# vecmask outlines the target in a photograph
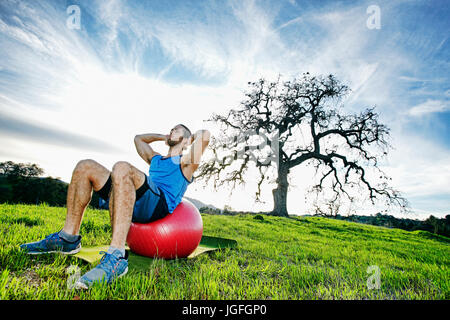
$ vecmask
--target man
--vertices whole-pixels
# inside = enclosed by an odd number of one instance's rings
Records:
[[[73,254],[79,252],[81,245],[80,227],[85,209],[91,200],[93,190],[99,194],[101,206],[109,209],[112,229],[112,238],[109,249],[104,254],[99,264],[80,278],[76,285],[77,288],[89,288],[93,283],[103,281],[110,283],[115,279],[126,274],[128,270],[128,264],[125,248],[126,237],[132,221],[143,223],[151,222],[164,217],[172,212],[180,202],[188,186],[193,180],[193,174],[199,165],[201,157],[209,143],[210,133],[206,130],[199,130],[193,136],[186,126],[179,124],[170,130],[170,135],[154,134],[137,135],[134,140],[137,152],[150,166],[148,175],[126,162],[121,161],[116,163],[110,171],[95,161],[90,159],[79,161],[73,172],[67,195],[67,212],[65,224],[61,231],[50,235],[41,241],[24,244],[19,246],[29,254],[41,254],[55,252],[66,254]],[[156,141],[164,141],[169,147],[168,154],[164,157],[152,149],[149,144]],[[190,144],[190,150],[183,154]]]

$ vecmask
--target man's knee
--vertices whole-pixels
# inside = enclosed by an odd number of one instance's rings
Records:
[[[119,181],[125,177],[131,176],[131,165],[127,162],[124,161],[120,161],[115,163],[112,169],[112,173],[111,174],[113,182],[114,180]]]
[[[89,173],[89,169],[90,171],[96,163],[94,160],[90,159],[85,159],[78,162],[74,169],[74,175],[75,173],[80,174],[87,174]]]

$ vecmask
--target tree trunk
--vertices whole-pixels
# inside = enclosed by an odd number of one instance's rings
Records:
[[[288,185],[287,176],[289,171],[281,166],[278,171],[278,176],[277,181],[278,185],[277,188],[272,191],[274,199],[274,207],[271,213],[271,215],[288,217],[287,204],[287,197]]]

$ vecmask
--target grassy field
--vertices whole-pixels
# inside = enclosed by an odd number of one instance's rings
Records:
[[[83,274],[92,266],[74,257],[54,254],[43,256],[28,256],[19,250],[20,244],[41,239],[45,236],[61,229],[64,223],[65,209],[45,206],[14,205],[2,204],[0,210],[0,299],[7,299],[450,299],[450,239],[422,231],[410,232],[317,217],[299,217],[289,218],[267,217],[260,221],[251,215],[223,216],[203,214],[204,234],[238,240],[238,249],[228,249],[201,255],[193,259],[165,260],[155,260],[146,273],[130,271],[127,275],[110,286],[95,286],[89,291],[71,290],[67,284],[70,277],[69,266],[77,265]],[[81,230],[83,246],[109,244],[111,230],[107,211],[88,209],[85,215]],[[377,266],[379,270],[380,287],[370,289],[366,282],[374,273],[367,271],[369,266]]]

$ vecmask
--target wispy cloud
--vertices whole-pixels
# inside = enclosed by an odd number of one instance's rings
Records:
[[[92,150],[98,152],[117,153],[123,151],[107,142],[94,138],[53,128],[47,124],[41,124],[36,121],[32,123],[12,116],[6,113],[0,112],[0,132],[5,135],[45,144],[59,145],[59,146],[67,148],[77,148],[83,150]]]
[[[415,117],[422,116],[431,113],[450,111],[450,105],[448,101],[436,100],[428,100],[415,106],[410,109],[409,108],[408,114]]]

